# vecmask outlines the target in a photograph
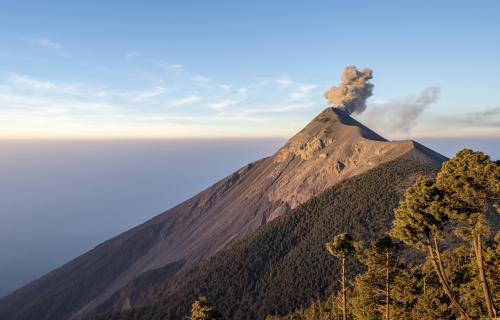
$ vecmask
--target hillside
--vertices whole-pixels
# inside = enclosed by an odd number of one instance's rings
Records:
[[[0,300],[0,317],[43,320],[76,319],[93,312],[103,304],[111,306],[116,310],[132,307],[137,303],[143,289],[150,286],[151,281],[163,281],[230,246],[263,225],[286,213],[335,184],[405,155],[412,155],[417,166],[426,163],[439,164],[445,158],[413,141],[388,141],[356,121],[343,111],[331,108],[326,108],[272,156],[251,163],[186,201],[146,222],[107,241],[81,256]],[[110,304],[104,302],[112,297],[114,302]]]
[[[414,150],[396,160],[382,165],[364,174],[344,181],[295,209],[289,215],[283,216],[260,228],[250,236],[234,245],[231,249],[219,253],[206,262],[180,274],[174,279],[165,283],[155,290],[155,295],[142,301],[146,306],[125,312],[93,318],[101,320],[136,319],[180,319],[188,313],[190,304],[200,294],[205,294],[227,319],[262,319],[268,314],[286,314],[301,306],[307,306],[312,298],[323,298],[338,289],[337,277],[338,263],[325,251],[324,244],[332,235],[342,232],[349,232],[357,239],[367,240],[378,237],[388,229],[393,216],[392,211],[397,204],[403,190],[420,175],[434,175],[439,167],[433,163],[420,161],[418,152]],[[352,275],[362,270],[358,264],[351,264],[347,268]],[[110,305],[103,305],[102,310],[110,310]]]

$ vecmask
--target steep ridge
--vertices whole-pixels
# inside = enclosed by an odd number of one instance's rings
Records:
[[[274,155],[249,164],[190,199],[144,223],[102,244],[58,269],[16,291],[0,301],[0,314],[22,319],[76,319],[93,311],[120,289],[125,287],[141,275],[149,276],[158,269],[167,268],[169,277],[191,266],[196,262],[209,257],[244,237],[258,227],[290,211],[314,196],[341,181],[363,173],[381,164],[411,153],[415,159],[427,163],[439,163],[443,157],[411,141],[387,141],[340,110],[327,108],[314,119]],[[129,296],[124,296],[120,304],[113,304],[115,308],[127,308],[135,303]]]
[[[318,196],[314,197],[288,214],[273,220],[227,250],[218,253],[207,261],[180,273],[173,279],[150,289],[150,296],[144,296],[140,307],[128,311],[100,316],[92,319],[105,320],[162,319],[182,319],[189,313],[190,305],[200,294],[205,294],[227,320],[264,319],[267,314],[285,314],[310,303],[310,299],[325,297],[338,289],[339,284],[335,275],[340,271],[337,260],[329,256],[323,244],[340,232],[348,232],[357,240],[370,240],[380,236],[389,229],[393,216],[393,211],[406,187],[421,175],[433,177],[440,167],[436,164],[420,161],[418,151],[414,149],[401,157],[355,177],[342,181]],[[348,263],[349,279],[363,268],[351,258]],[[102,311],[111,310],[111,306],[102,306]]]

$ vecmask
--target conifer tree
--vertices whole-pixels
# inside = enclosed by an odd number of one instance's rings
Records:
[[[425,251],[426,250],[433,264],[436,273],[445,292],[460,315],[466,319],[470,319],[470,316],[459,301],[452,289],[444,268],[438,243],[438,241],[442,235],[442,231],[448,218],[444,209],[442,192],[437,188],[432,180],[421,177],[406,191],[405,198],[401,201],[399,206],[395,211],[395,216],[391,233],[392,236],[399,239],[408,245]]]
[[[359,319],[378,319],[382,318],[390,320],[391,286],[393,282],[393,269],[396,262],[394,250],[395,246],[390,237],[384,236],[371,244],[370,248],[358,248],[358,259],[367,267],[367,271],[356,278],[355,286],[355,299],[353,303],[355,306],[353,312]]]
[[[460,223],[465,226],[462,230],[462,234],[471,241],[475,256],[475,261],[478,268],[478,274],[484,296],[485,304],[489,317],[494,318],[498,315],[485,273],[482,243],[482,236],[487,235],[489,231],[485,224],[486,220],[485,214],[490,204],[497,206],[500,199],[500,166],[497,162],[493,162],[488,156],[481,152],[475,152],[469,149],[463,149],[453,158],[444,164],[436,179],[436,186],[444,191],[446,204],[448,208],[447,213],[450,219]]]
[[[367,268],[366,272],[357,276],[355,283],[353,306],[353,313],[360,319],[390,319],[391,289],[395,274],[393,269],[396,263],[395,246],[390,237],[385,236],[372,243],[369,248],[359,248],[358,258]]]
[[[222,315],[211,306],[208,302],[207,298],[205,296],[201,296],[192,304],[191,313],[191,320],[223,320]]]
[[[348,233],[343,233],[338,235],[333,238],[332,242],[326,243],[326,249],[331,255],[336,257],[341,260],[341,273],[342,295],[342,302],[343,320],[346,320],[347,299],[346,294],[345,263],[346,259],[350,254],[354,252],[354,247],[352,238]]]

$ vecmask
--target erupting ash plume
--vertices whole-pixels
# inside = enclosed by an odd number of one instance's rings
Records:
[[[358,118],[371,128],[385,134],[407,134],[416,124],[418,119],[425,110],[439,99],[440,89],[437,87],[427,87],[418,95],[396,98],[383,102],[374,102],[370,103],[369,109]]]
[[[355,113],[362,113],[366,108],[366,100],[371,96],[374,85],[368,82],[372,77],[372,70],[367,68],[362,71],[358,71],[354,65],[348,66],[344,69],[341,79],[341,82],[339,86],[334,86],[324,93],[325,98],[328,100],[333,107],[344,110],[350,114]]]

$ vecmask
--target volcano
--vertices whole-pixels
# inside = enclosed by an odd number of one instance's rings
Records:
[[[146,222],[115,237],[35,281],[17,290],[0,301],[0,319],[77,319],[96,312],[112,298],[113,302],[110,311],[130,308],[138,304],[137,291],[143,289],[154,274],[155,281],[166,281],[215,255],[222,250],[227,250],[262,226],[290,212],[309,200],[341,182],[361,175],[384,164],[403,158],[410,159],[416,165],[439,167],[446,158],[414,141],[388,141],[351,117],[343,110],[326,108],[272,156],[250,163],[186,201]]]

